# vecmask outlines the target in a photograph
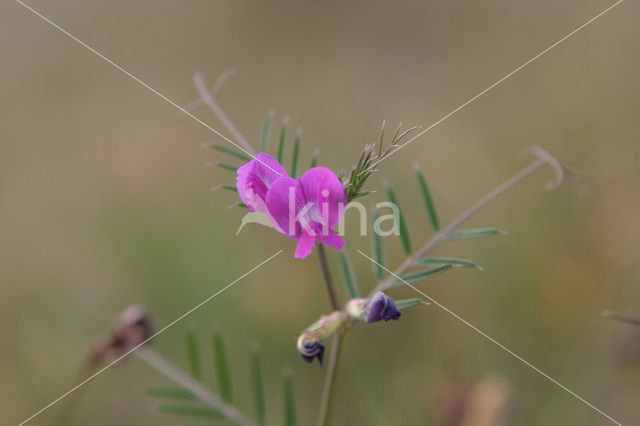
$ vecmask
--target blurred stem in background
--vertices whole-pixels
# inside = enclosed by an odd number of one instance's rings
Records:
[[[608,310],[604,310],[602,313],[603,317],[612,319],[629,324],[634,325],[640,325],[640,318],[622,314]]]
[[[154,351],[143,346],[134,352],[136,356],[166,377],[188,391],[200,401],[218,412],[225,418],[237,424],[247,426],[255,426],[255,423],[250,420],[235,407],[226,403],[216,395],[212,393],[206,388],[183,372],[175,367]]]

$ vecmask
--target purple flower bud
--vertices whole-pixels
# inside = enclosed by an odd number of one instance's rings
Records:
[[[325,348],[324,345],[318,342],[310,341],[298,346],[299,354],[303,360],[311,364],[316,357],[321,366],[323,362],[323,357]]]
[[[321,341],[337,332],[345,324],[345,315],[340,311],[335,311],[328,315],[323,316],[303,331],[299,337],[296,344],[297,350],[302,359],[311,364],[316,357],[322,366],[324,352],[325,348]]]
[[[365,322],[368,323],[380,321],[397,320],[401,316],[401,312],[397,308],[392,298],[381,292],[377,292],[371,300],[370,300],[365,318]]]

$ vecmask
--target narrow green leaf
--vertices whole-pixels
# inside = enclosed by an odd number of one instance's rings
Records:
[[[440,230],[440,226],[438,217],[436,209],[430,192],[425,179],[421,171],[416,167],[415,169],[419,184],[422,194],[423,199],[431,224],[433,228],[436,232]]]
[[[227,402],[231,402],[232,398],[231,386],[229,370],[223,344],[222,338],[219,332],[214,331],[212,338],[212,344],[214,357],[214,361],[218,382],[221,398]]]
[[[292,158],[291,177],[295,178],[297,174],[297,170],[299,158],[299,150],[302,134],[302,128],[298,128],[296,132],[294,143]]]
[[[385,276],[385,271],[383,267],[386,263],[386,257],[385,253],[384,242],[382,238],[376,230],[375,225],[379,216],[379,212],[377,209],[373,211],[374,227],[372,234],[373,253],[376,263],[373,263],[374,273],[377,280],[381,280]]]
[[[292,378],[292,373],[288,370],[284,375],[284,385],[285,421],[285,426],[295,426],[297,422],[296,421],[296,413],[295,406],[293,385]]]
[[[233,185],[227,184],[220,184],[211,188],[212,191],[215,191],[219,189],[223,189],[235,192],[237,192],[237,187]]]
[[[471,267],[482,270],[483,268],[478,265],[472,261],[457,258],[445,257],[432,257],[421,259],[416,261],[417,264],[426,265],[444,265],[449,264],[454,267]]]
[[[202,417],[213,418],[221,418],[225,416],[221,412],[208,408],[193,406],[185,406],[177,405],[165,404],[158,406],[158,410],[163,412],[167,412],[184,415],[190,415]]]
[[[215,163],[216,166],[221,168],[224,169],[237,173],[237,171],[238,167],[224,163],[223,163],[217,162],[219,163]]]
[[[187,355],[191,373],[192,377],[197,380],[201,380],[201,371],[199,354],[198,349],[198,345],[196,337],[193,331],[189,330],[186,335]]]
[[[506,231],[501,230],[493,228],[475,228],[477,229],[472,229],[456,231],[447,234],[446,238],[450,240],[458,240],[480,238],[496,235],[505,235]]]
[[[248,208],[245,203],[239,202],[237,202],[232,204],[226,207],[229,209],[236,208]]]
[[[430,303],[420,299],[406,299],[404,300],[399,300],[395,301],[395,303],[396,307],[400,310],[406,309],[414,306],[422,304],[423,305],[429,305]]]
[[[251,372],[254,384],[254,395],[256,415],[256,420],[259,425],[265,425],[266,421],[266,407],[264,389],[260,360],[258,354],[257,346],[251,349]]]
[[[244,161],[250,161],[252,158],[243,152],[237,151],[226,146],[214,144],[209,145],[211,148],[227,154],[237,158]]]
[[[317,148],[313,150],[310,166],[312,168],[317,166],[319,155],[319,149]]]
[[[268,153],[269,141],[270,128],[272,120],[274,115],[274,111],[270,110],[267,115],[265,119],[262,135],[261,142],[261,152]]]
[[[239,202],[236,202],[227,206],[228,209],[233,209],[237,207],[243,208],[244,209],[248,208],[246,204],[238,201]]]
[[[284,154],[284,147],[285,145],[286,135],[288,127],[288,117],[285,116],[282,123],[277,153],[277,158],[278,162],[282,163],[283,158]]]
[[[400,237],[402,244],[404,250],[407,255],[411,255],[411,247],[410,238],[405,219],[402,213],[402,211],[397,201],[397,199],[393,191],[387,182],[385,185],[389,201],[397,206],[399,225],[399,229]]]
[[[348,256],[345,251],[340,251],[339,254],[340,256],[344,282],[349,298],[355,298],[360,297],[359,286],[358,287],[357,277],[354,271],[353,266]]]
[[[189,391],[184,389],[178,388],[151,388],[146,391],[146,395],[168,398],[177,399],[194,400],[198,399]]]
[[[402,277],[402,281],[396,278],[394,282],[389,287],[394,287],[404,285],[405,282],[411,284],[416,282],[421,281],[432,276],[439,274],[448,270],[453,266],[450,265],[445,265],[430,269],[419,271]]]

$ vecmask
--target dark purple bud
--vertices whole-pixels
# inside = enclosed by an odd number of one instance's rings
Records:
[[[320,318],[301,333],[296,344],[297,350],[302,359],[311,364],[316,357],[321,365],[322,365],[325,348],[321,341],[334,334],[344,326],[345,320],[345,315],[340,311],[335,311],[330,314]]]
[[[380,321],[397,320],[401,316],[401,312],[397,308],[392,298],[378,291],[370,301],[367,310],[365,318],[365,322],[368,323]]]
[[[323,362],[323,357],[325,348],[321,343],[309,341],[310,342],[305,342],[301,345],[298,345],[299,354],[303,360],[311,364],[316,357],[321,366]]]

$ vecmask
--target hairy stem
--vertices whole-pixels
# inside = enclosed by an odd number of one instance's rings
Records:
[[[370,297],[378,291],[386,290],[391,286],[396,276],[401,276],[415,266],[415,262],[422,257],[439,243],[447,238],[447,235],[453,231],[489,203],[513,186],[528,176],[544,166],[550,163],[550,159],[546,157],[541,157],[524,168],[501,184],[470,207],[432,237],[426,244],[413,254],[406,259],[394,272],[385,279],[379,282],[371,293]]]
[[[334,283],[331,274],[323,243],[317,245],[318,254],[324,279],[325,285],[330,302],[332,310],[336,311],[340,310],[340,306],[338,300]]]
[[[169,379],[190,392],[199,400],[222,414],[226,419],[237,424],[245,426],[255,426],[255,423],[250,420],[243,414],[238,411],[236,407],[229,405],[221,400],[218,396],[212,393],[206,388],[182,371],[178,369],[154,351],[144,347],[141,347],[133,353],[150,366]]]
[[[255,150],[251,145],[238,130],[211,94],[205,83],[203,74],[199,72],[194,74],[193,79],[194,84],[204,104],[208,106],[224,126],[231,134],[234,140],[248,152],[252,155],[255,155]]]
[[[344,338],[344,332],[340,331],[333,335],[331,353],[327,368],[320,406],[319,414],[317,422],[317,426],[329,426],[332,409],[334,396],[334,384],[337,372],[340,354]]]

